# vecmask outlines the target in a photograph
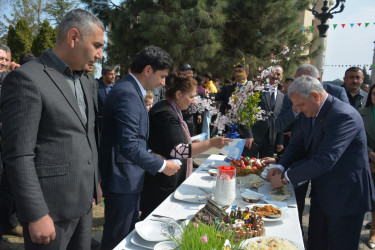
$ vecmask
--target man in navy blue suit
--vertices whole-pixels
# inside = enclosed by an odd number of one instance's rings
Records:
[[[275,123],[277,131],[283,133],[291,131],[290,140],[292,140],[296,135],[302,131],[300,122],[301,118],[300,117],[305,115],[302,113],[297,113],[296,110],[293,110],[293,104],[288,95],[286,94],[283,100],[283,105],[279,115]],[[302,229],[302,217],[305,205],[305,198],[308,190],[309,182],[307,182],[303,185],[302,185],[295,189],[296,199],[298,208],[300,224]],[[344,102],[350,104],[344,88],[342,87],[322,82],[322,85],[326,92]],[[308,75],[320,80],[319,70],[314,66],[310,64],[304,64],[299,67],[296,72],[295,79],[303,75]]]
[[[172,161],[162,159],[148,151],[147,141],[149,136],[149,121],[144,99],[147,90],[153,90],[161,85],[165,85],[165,79],[173,66],[173,61],[168,53],[156,46],[150,46],[145,48],[137,54],[131,65],[131,73],[117,83],[109,93],[104,105],[104,111],[103,126],[100,144],[100,156],[99,167],[101,172],[103,195],[105,199],[105,221],[101,249],[113,249],[133,229],[135,224],[139,219],[139,213],[140,195],[143,187],[145,171],[154,175],[159,171],[169,176],[174,175],[181,167]]]
[[[301,119],[302,131],[291,141],[281,159],[277,168],[272,168],[266,178],[271,182],[273,188],[278,188],[291,182],[295,188],[308,180],[312,180],[311,204],[308,237],[308,249],[358,249],[361,228],[365,212],[371,209],[371,195],[373,188],[368,161],[366,137],[363,123],[358,112],[348,104],[342,102],[328,94],[318,80],[310,76],[301,76],[294,81],[289,88],[288,93],[297,111],[305,114]],[[290,168],[282,176],[281,171],[301,159],[307,160]]]
[[[110,90],[111,90],[115,83],[115,68],[111,66],[104,66],[102,69],[102,77],[103,78],[98,81],[98,92],[97,96],[98,102],[98,126],[99,132],[101,132],[102,126],[103,112],[103,108],[105,100]]]

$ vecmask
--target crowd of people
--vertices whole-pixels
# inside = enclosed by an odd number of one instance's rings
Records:
[[[181,65],[175,72],[173,58],[164,50],[155,46],[147,46],[135,56],[125,77],[116,76],[116,68],[109,66],[102,67],[102,76],[98,81],[90,75],[96,61],[102,57],[104,27],[99,19],[87,11],[76,9],[68,13],[59,25],[56,45],[37,58],[29,53],[22,56],[19,65],[11,61],[11,52],[7,46],[0,44],[1,118],[1,147],[0,234],[23,234],[25,249],[89,249],[91,244],[92,206],[99,203],[104,195],[105,219],[101,249],[112,249],[134,229],[135,223],[146,217],[190,175],[194,168],[194,157],[213,147],[222,148],[232,140],[219,135],[213,126],[215,118],[208,110],[192,108],[196,96],[213,99],[213,103],[223,115],[231,108],[228,103],[233,92],[249,80],[249,67],[239,64],[235,66],[233,79],[222,83],[209,72],[199,75],[191,64]],[[244,156],[262,158],[267,163],[277,164],[268,172],[267,179],[275,189],[291,183],[295,190],[301,226],[307,191],[311,180],[311,202],[307,249],[357,249],[364,215],[368,211],[375,213],[373,174],[375,170],[375,87],[361,88],[364,78],[361,68],[353,67],[346,70],[342,87],[321,82],[318,70],[312,65],[304,64],[297,69],[294,77],[284,77],[284,69],[278,64],[269,77],[269,91],[261,93],[259,106],[269,114],[268,119],[260,121],[250,128],[240,125],[236,128],[239,136],[245,140]],[[368,243],[371,248],[375,248],[375,215],[373,218]],[[192,141],[192,135],[206,133],[205,141]]]

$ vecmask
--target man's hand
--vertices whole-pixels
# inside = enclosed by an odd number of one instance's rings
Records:
[[[274,164],[276,163],[276,159],[272,157],[265,157],[261,159],[265,165]]]
[[[374,173],[375,171],[375,163],[371,161],[370,164],[370,169],[371,173]]]
[[[250,149],[251,149],[253,141],[254,141],[254,138],[245,138],[245,147],[249,148]]]
[[[210,144],[211,146],[219,149],[223,148],[223,147],[228,145],[232,140],[233,139],[221,137],[215,137],[210,139]]]
[[[291,131],[287,132],[286,132],[283,134],[289,137],[291,137]]]
[[[279,174],[276,174],[270,177],[270,181],[272,188],[272,190],[274,190],[283,186],[283,183],[281,181],[281,175],[282,177],[281,173],[277,173]]]
[[[276,175],[280,175],[280,177],[282,173],[281,170],[277,167],[273,168],[271,168],[269,169],[266,177],[266,181],[271,182],[272,177]]]
[[[14,63],[16,62],[11,62],[9,66],[9,71],[12,71],[20,67],[20,64]]]
[[[98,205],[100,204],[103,193],[102,194],[101,184],[102,183],[98,182],[97,189],[97,199],[93,198],[92,205]]]
[[[276,146],[276,152],[281,152],[284,148],[284,146],[280,144],[279,144],[277,145]]]
[[[375,164],[375,152],[372,151],[368,153],[370,159],[372,163],[373,161]]]
[[[202,122],[202,116],[201,115],[197,115],[197,124],[201,124]]]
[[[55,239],[56,235],[55,226],[54,228],[54,223],[51,217],[48,214],[36,221],[30,222],[29,223],[28,227],[31,239],[32,242],[36,244],[47,244],[51,241]]]
[[[177,172],[180,168],[180,165],[177,164],[173,161],[168,160],[167,162],[166,160],[166,165],[163,171],[164,174],[168,176],[171,176],[177,173]]]

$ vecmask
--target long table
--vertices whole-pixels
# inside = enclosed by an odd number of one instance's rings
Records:
[[[195,192],[199,193],[199,187],[206,189],[213,188],[214,178],[209,176],[207,171],[209,167],[213,167],[219,163],[225,158],[221,155],[210,155],[202,165],[188,178],[181,185],[178,189],[179,196],[175,195],[180,199],[176,199],[173,193],[148,216],[145,220],[151,220],[153,214],[169,216],[175,219],[190,218],[197,212],[201,204],[204,204],[204,201],[195,203],[183,201],[180,196],[185,190],[191,189]],[[295,197],[292,186],[288,186],[288,188],[292,193],[292,197],[287,200],[283,201],[286,206],[282,209],[283,213],[282,220],[270,222],[265,222],[266,236],[275,236],[287,239],[298,245],[302,250],[304,245],[298,217],[298,212]],[[118,244],[115,250],[140,249],[151,249],[158,242],[149,242],[141,238],[134,229],[129,235]],[[241,197],[237,196],[234,204],[243,207],[250,204],[242,201]],[[193,198],[191,197],[187,197],[188,200]]]

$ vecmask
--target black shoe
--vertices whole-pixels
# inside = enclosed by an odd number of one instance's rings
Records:
[[[365,229],[366,229],[370,230],[372,226],[372,224],[373,223],[369,222],[365,225]]]
[[[91,249],[95,249],[99,247],[100,246],[100,242],[99,242],[94,239],[92,239],[91,242]]]

